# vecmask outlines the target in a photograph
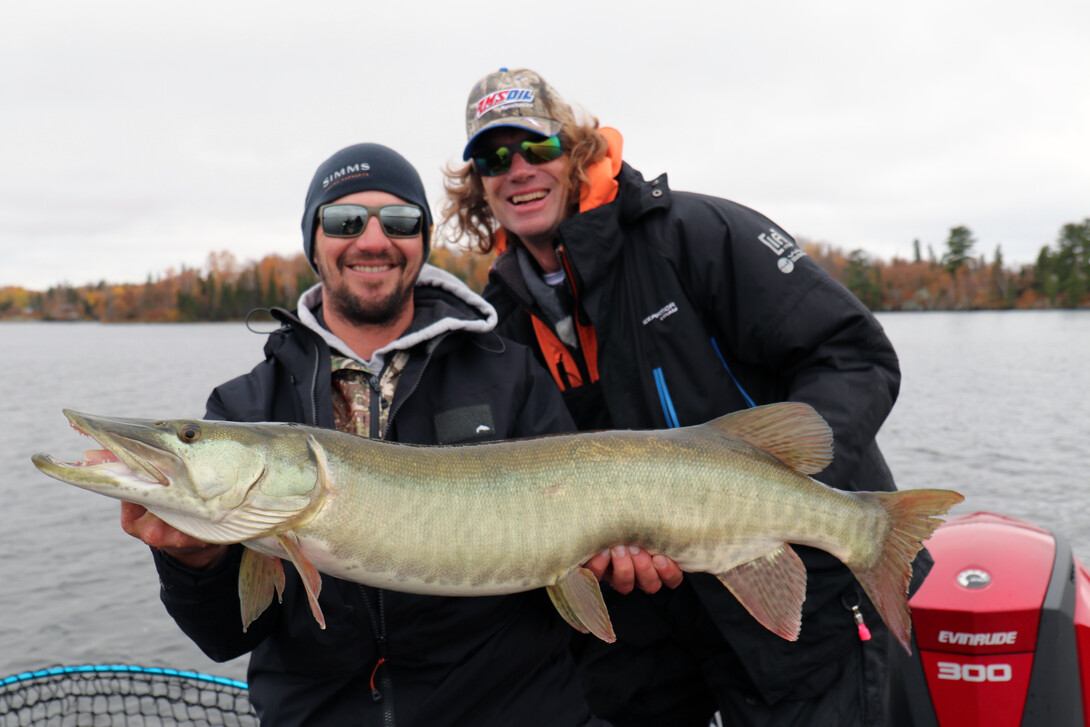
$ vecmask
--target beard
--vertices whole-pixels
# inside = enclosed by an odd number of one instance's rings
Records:
[[[381,325],[393,322],[402,313],[412,296],[416,275],[412,276],[408,285],[399,285],[380,297],[370,297],[364,298],[351,289],[342,276],[320,275],[325,291],[325,300],[334,313],[348,322],[361,325]]]
[[[403,309],[412,294],[412,286],[398,287],[381,298],[362,300],[343,284],[335,286],[326,286],[327,302],[342,318],[353,323],[368,325],[382,325],[393,321]]]

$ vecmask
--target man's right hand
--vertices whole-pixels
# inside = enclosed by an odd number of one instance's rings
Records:
[[[654,554],[635,546],[617,545],[594,556],[584,565],[601,581],[609,583],[618,593],[627,594],[637,587],[648,594],[656,593],[664,585],[671,589],[677,588],[682,582],[684,574],[673,560],[661,554]]]
[[[209,568],[219,563],[227,555],[228,545],[204,543],[172,527],[139,505],[127,502],[121,502],[121,525],[125,532],[154,548],[163,552],[175,560],[191,568],[198,569]]]

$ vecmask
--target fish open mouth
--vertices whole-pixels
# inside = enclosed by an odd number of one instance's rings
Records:
[[[84,450],[82,460],[74,462],[63,462],[47,454],[36,455],[35,460],[49,465],[64,480],[63,474],[67,473],[85,480],[99,477],[111,480],[126,480],[133,484],[139,483],[166,486],[170,486],[170,479],[163,469],[182,465],[180,461],[174,454],[117,431],[97,426],[92,418],[70,410],[64,410],[72,427],[82,435],[92,438],[102,448]],[[102,419],[104,424],[117,420]]]

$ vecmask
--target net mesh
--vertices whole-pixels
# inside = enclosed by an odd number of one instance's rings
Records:
[[[257,727],[258,721],[249,703],[247,686],[244,682],[192,672],[124,665],[89,665],[59,667],[18,674],[0,680],[0,727],[21,727],[26,725],[58,727],[169,726],[177,725]]]

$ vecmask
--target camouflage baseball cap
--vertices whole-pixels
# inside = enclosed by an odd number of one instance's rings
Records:
[[[503,68],[487,75],[475,84],[469,95],[466,114],[466,124],[468,141],[463,153],[463,161],[469,160],[474,141],[483,133],[493,128],[510,127],[525,129],[549,137],[561,132],[562,124],[553,118],[550,110],[565,103],[552,87],[537,73],[528,69],[509,70]]]

